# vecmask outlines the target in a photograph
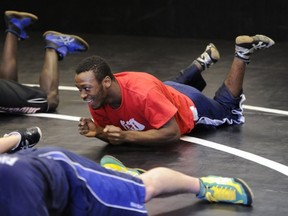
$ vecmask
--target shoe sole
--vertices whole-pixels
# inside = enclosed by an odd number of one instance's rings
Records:
[[[245,35],[241,35],[243,36],[238,36],[235,41],[236,45],[242,44],[245,43],[252,43],[253,42],[253,38],[249,36]]]
[[[235,181],[240,183],[244,189],[244,190],[247,195],[247,204],[244,205],[248,205],[251,206],[254,201],[254,194],[250,187],[248,185],[245,181],[239,178],[235,178]]]
[[[11,11],[5,11],[5,16],[9,16],[13,15],[31,18],[34,22],[35,21],[39,19],[38,18],[36,15],[29,13],[25,12]]]
[[[140,174],[144,173],[147,171],[139,168],[134,168],[126,167],[121,161],[114,157],[110,155],[107,155],[103,157],[104,159],[104,157],[107,158],[112,159],[112,161],[115,161],[117,165],[124,167],[129,170],[134,171],[140,172],[138,173]],[[103,166],[106,164],[101,164],[99,165]],[[109,164],[108,162],[107,164]]]
[[[210,48],[211,50],[211,56],[214,61],[218,61],[220,58],[220,54],[216,46],[212,43],[211,43],[206,47],[212,47]],[[212,50],[213,48],[213,52]]]
[[[82,38],[76,35],[64,34],[60,32],[54,31],[47,31],[43,34],[43,38],[44,37],[49,34],[52,34],[60,36],[60,35],[67,36],[71,37],[75,39],[85,46],[85,51],[89,49],[89,46],[87,42]]]

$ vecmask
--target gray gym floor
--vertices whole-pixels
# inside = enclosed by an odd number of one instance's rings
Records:
[[[92,55],[99,55],[107,59],[115,72],[128,70],[133,71],[146,71],[163,80],[173,79],[180,70],[192,62],[205,48],[209,42],[213,42],[220,51],[221,57],[219,62],[203,73],[208,85],[205,90],[206,95],[213,97],[215,91],[222,82],[229,68],[233,57],[234,47],[234,37],[231,41],[219,40],[206,40],[157,38],[141,37],[93,35],[80,33],[79,35],[86,39],[91,46],[88,52],[69,56],[59,64],[61,73],[60,82],[61,86],[72,88],[60,91],[60,104],[57,113],[32,116],[16,116],[0,113],[1,125],[0,130],[1,134],[21,127],[38,126],[43,130],[43,140],[37,145],[41,147],[51,145],[63,147],[98,162],[103,155],[110,154],[118,158],[131,167],[139,167],[147,169],[159,166],[169,167],[193,176],[217,175],[242,178],[251,186],[255,196],[255,201],[252,207],[245,207],[240,205],[214,204],[199,200],[192,195],[187,194],[166,198],[157,198],[147,204],[150,215],[158,216],[219,215],[251,215],[255,216],[272,215],[287,215],[288,176],[288,92],[288,75],[287,71],[288,65],[287,57],[288,43],[278,42],[270,49],[255,53],[248,67],[245,79],[244,90],[247,99],[244,108],[246,123],[240,126],[223,127],[216,129],[199,128],[174,145],[158,147],[147,147],[131,145],[110,146],[100,140],[87,138],[78,134],[77,127],[77,119],[82,116],[89,116],[87,105],[83,102],[74,86],[74,69],[76,65],[82,58]],[[44,57],[44,43],[39,32],[31,32],[29,40],[21,41],[19,45],[19,75],[21,83],[37,84]],[[4,41],[4,33],[0,37]],[[4,43],[0,43],[1,50]]]

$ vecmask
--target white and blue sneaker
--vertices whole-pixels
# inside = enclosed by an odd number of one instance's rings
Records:
[[[64,34],[59,32],[53,31],[46,31],[43,35],[44,38],[46,42],[46,44],[45,48],[50,48],[55,49],[58,55],[60,61],[61,60],[69,53],[77,53],[86,51],[90,48],[88,44],[85,40],[78,36],[74,35]]]
[[[11,11],[5,11],[5,17],[6,29],[7,27],[6,32],[10,32],[17,36],[19,40],[24,40],[28,38],[29,37],[24,29],[28,26],[32,24],[39,19],[38,18],[36,15],[29,13],[25,12]]]
[[[263,35],[258,34],[254,36],[250,36],[244,35],[236,37],[235,42],[235,55],[236,57],[241,59],[247,64],[251,63],[250,62],[250,57],[252,53],[256,50],[259,50],[268,48],[275,44],[275,42],[270,38],[264,35]]]

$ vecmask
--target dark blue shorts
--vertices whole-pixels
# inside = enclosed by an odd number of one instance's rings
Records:
[[[92,161],[63,149],[54,147],[24,150],[14,154],[6,154],[0,155],[0,184],[1,190],[0,197],[1,215],[41,216],[50,215],[73,215],[77,216],[88,215],[99,215],[132,216],[147,215],[145,204],[145,188],[142,181],[138,178],[125,174],[106,169]]]
[[[172,81],[165,81],[164,83],[170,86],[189,97],[194,103],[196,107],[198,114],[198,119],[196,120],[196,124],[202,124],[206,125],[217,126],[225,124],[240,124],[244,123],[245,119],[243,115],[243,110],[242,105],[245,100],[244,94],[241,94],[238,98],[233,97],[227,88],[223,83],[218,90],[217,90],[213,99],[206,96],[200,91],[193,87],[176,82]]]

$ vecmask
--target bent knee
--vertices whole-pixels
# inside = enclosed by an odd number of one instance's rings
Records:
[[[59,104],[59,99],[58,97],[56,98],[52,98],[54,99],[48,98],[48,107],[47,111],[50,112],[55,112]]]

